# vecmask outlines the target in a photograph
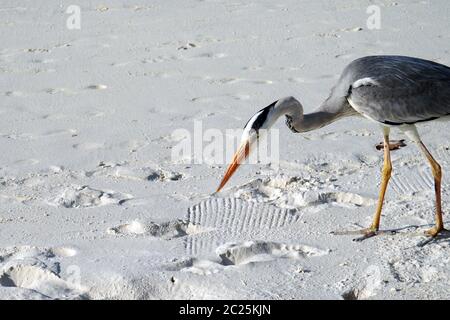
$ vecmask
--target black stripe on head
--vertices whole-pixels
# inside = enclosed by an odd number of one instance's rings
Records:
[[[268,116],[270,112],[278,101],[273,102],[273,103],[257,112],[256,114],[260,113],[253,123],[251,129],[255,130],[257,133],[259,129],[260,129],[267,119]],[[245,125],[244,128],[246,128],[249,122],[253,117],[249,119]]]

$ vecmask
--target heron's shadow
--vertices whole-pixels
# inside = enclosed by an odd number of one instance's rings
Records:
[[[433,237],[426,237],[428,238],[422,241],[418,244],[419,247],[423,247],[429,244],[446,242],[450,243],[450,230],[448,230],[444,229],[444,230],[440,232],[437,236]]]
[[[404,230],[411,230],[411,229],[415,230],[425,228],[430,228],[434,226],[434,224],[428,224],[424,225],[414,225],[406,226],[401,228],[385,230],[383,232],[390,233],[393,235],[400,235],[421,236],[426,238],[418,243],[416,246],[423,247],[427,245],[435,243],[450,242],[450,230],[445,229],[438,234],[437,236],[433,237],[426,236],[424,232],[420,232],[406,231]],[[445,224],[449,224],[448,220]]]
[[[379,235],[404,236],[408,236],[427,237],[416,245],[422,247],[430,244],[446,242],[450,242],[450,230],[445,229],[435,237],[429,237],[425,235],[424,231],[428,228],[434,227],[434,224],[426,224],[422,225],[411,225],[399,228],[388,229],[380,230]],[[424,229],[423,232],[414,232],[419,229]],[[445,224],[446,225],[450,224],[450,221],[446,221]],[[347,234],[356,234],[358,233],[348,232]],[[334,234],[339,235],[339,232],[334,232]],[[341,235],[346,234],[344,231]]]

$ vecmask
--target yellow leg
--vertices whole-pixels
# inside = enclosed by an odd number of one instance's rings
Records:
[[[356,241],[361,241],[377,235],[379,234],[379,228],[381,216],[382,209],[387,188],[391,175],[392,169],[392,165],[390,155],[389,130],[388,128],[385,128],[384,135],[384,161],[382,173],[382,179],[380,191],[377,205],[373,220],[373,221],[370,227],[362,230],[354,231],[337,231],[332,234],[339,235],[360,234],[364,235],[361,237],[354,240]]]
[[[441,188],[442,172],[441,167],[421,141],[419,141],[418,144],[421,150],[424,154],[430,163],[435,184],[436,206],[436,222],[435,227],[431,228],[430,230],[426,231],[426,234],[432,237],[437,236],[440,232],[444,230],[444,226],[443,222],[441,200]]]
[[[390,155],[390,151],[389,136],[385,133],[384,140],[384,161],[382,173],[382,179],[380,191],[377,206],[372,225],[369,229],[372,231],[378,231],[379,229],[381,214],[385,196],[386,190],[391,176],[392,170],[392,165]]]

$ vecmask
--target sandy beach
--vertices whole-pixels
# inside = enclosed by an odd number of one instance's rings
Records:
[[[377,124],[361,118],[348,118],[307,134],[294,134],[279,120],[279,163],[244,165],[220,193],[214,194],[230,159],[223,155],[224,163],[209,161],[205,140],[198,148],[204,151],[200,159],[193,153],[174,159],[173,152],[199,125],[201,134],[210,128],[225,134],[227,129],[240,129],[256,111],[282,97],[295,96],[309,113],[325,100],[344,67],[353,60],[368,55],[389,54],[415,56],[450,66],[450,2],[443,0],[392,0],[248,1],[199,0],[171,1],[50,1],[2,0],[0,10],[0,299],[450,299],[450,241],[446,237],[419,248],[423,231],[434,223],[434,183],[429,166],[413,142],[405,140],[407,146],[392,152],[393,172],[382,217],[382,230],[397,230],[396,234],[383,235],[358,243],[350,236],[335,236],[331,231],[363,228],[370,224],[378,195],[384,153],[374,147],[383,139]],[[418,126],[421,136],[442,166],[444,221],[450,227],[450,174],[450,134],[448,122],[427,122]],[[394,129],[391,139],[407,139]]]

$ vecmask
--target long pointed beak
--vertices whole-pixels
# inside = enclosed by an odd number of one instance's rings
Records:
[[[229,165],[225,174],[216,192],[220,192],[220,191],[225,185],[240,165],[248,156],[250,152],[250,143],[248,140],[243,142],[240,146],[238,150],[233,157],[231,164]]]

